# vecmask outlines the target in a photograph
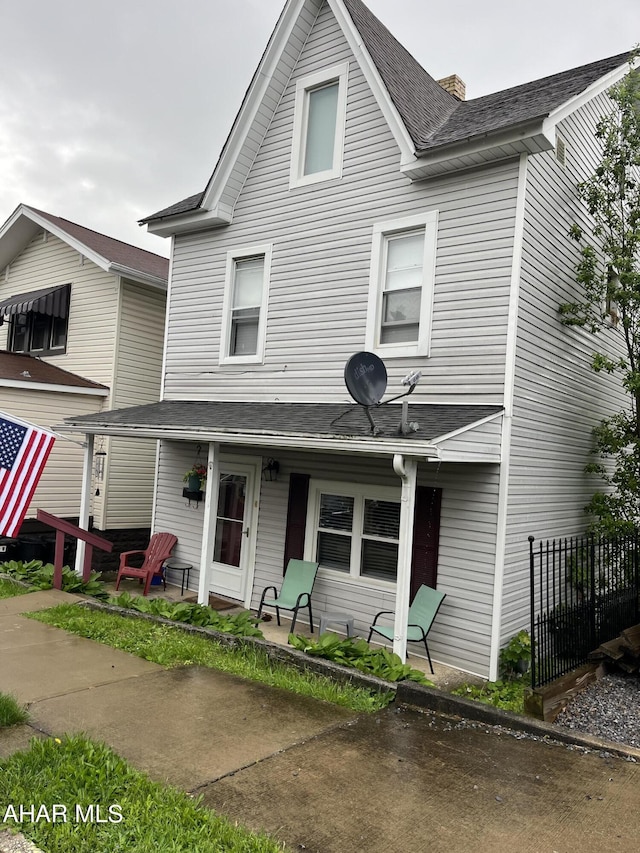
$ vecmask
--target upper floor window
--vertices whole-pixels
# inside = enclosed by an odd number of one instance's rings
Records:
[[[69,312],[70,284],[55,288],[50,288],[14,297],[0,304],[0,313],[11,320],[8,339],[9,351],[39,355],[59,354],[66,352]]]
[[[341,177],[344,139],[348,62],[304,77],[297,81],[290,186],[294,187]]]
[[[437,231],[437,211],[431,211],[391,222],[374,225],[370,279],[369,306],[367,322],[366,348],[387,356],[429,355]]]
[[[263,358],[266,329],[266,317],[271,256],[271,246],[261,246],[228,252],[227,259],[225,290],[222,319],[220,362],[261,362]]]

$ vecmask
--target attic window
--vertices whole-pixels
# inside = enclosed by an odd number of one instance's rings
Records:
[[[562,167],[566,167],[566,144],[563,138],[556,134],[555,156],[556,160]]]
[[[292,147],[290,187],[296,187],[341,177],[345,122],[346,95],[348,63],[343,64],[300,78],[297,82]]]

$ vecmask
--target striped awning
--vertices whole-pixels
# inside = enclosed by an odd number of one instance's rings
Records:
[[[52,287],[29,292],[14,296],[0,302],[0,318],[31,312],[35,312],[64,319],[68,316],[70,284]]]

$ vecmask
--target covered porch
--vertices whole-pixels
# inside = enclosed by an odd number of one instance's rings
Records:
[[[439,633],[449,633],[451,646],[461,640],[477,657],[471,660],[464,648],[448,662],[473,672],[480,672],[478,638],[487,646],[490,641],[490,617],[495,557],[495,486],[501,446],[502,408],[485,406],[413,404],[407,415],[416,430],[403,434],[401,405],[379,406],[372,411],[375,435],[363,407],[336,404],[256,403],[163,401],[157,404],[69,419],[64,429],[87,435],[132,435],[160,441],[155,499],[154,529],[174,532],[180,541],[175,556],[192,564],[191,585],[201,603],[206,603],[212,590],[254,611],[263,587],[281,581],[288,558],[316,559],[321,495],[354,497],[355,516],[370,497],[397,503],[397,535],[370,537],[384,542],[386,572],[390,552],[394,554],[393,577],[358,572],[360,557],[352,546],[351,570],[341,571],[320,564],[316,610],[353,610],[361,631],[375,610],[387,609],[395,611],[393,650],[404,660],[407,654],[407,616],[413,586],[421,578],[415,564],[433,562],[433,530],[415,522],[426,493],[433,508],[438,490],[446,496],[445,536],[440,533],[441,559],[437,585],[448,594]],[[202,495],[183,494],[182,475],[198,457],[208,469]],[[457,575],[457,567],[469,564],[464,551],[480,549],[480,571],[475,579],[480,604],[472,600],[476,591]],[[304,506],[297,489],[301,480],[307,480]],[[235,486],[242,492],[241,517],[233,493]],[[424,541],[417,541],[422,531],[431,542],[431,555]],[[336,541],[345,531],[324,531]],[[468,506],[477,517],[465,519]],[[459,501],[465,490],[470,493],[467,501]],[[461,553],[452,554],[457,539]],[[439,557],[436,530],[435,561]],[[483,525],[482,535],[477,535],[478,522]],[[361,527],[358,542],[366,538]]]

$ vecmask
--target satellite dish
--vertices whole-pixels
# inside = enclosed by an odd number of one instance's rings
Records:
[[[387,384],[387,373],[385,365],[379,357],[372,353],[364,351],[352,356],[345,365],[344,376],[347,388],[352,398],[362,406],[375,406],[379,404],[386,390]]]

